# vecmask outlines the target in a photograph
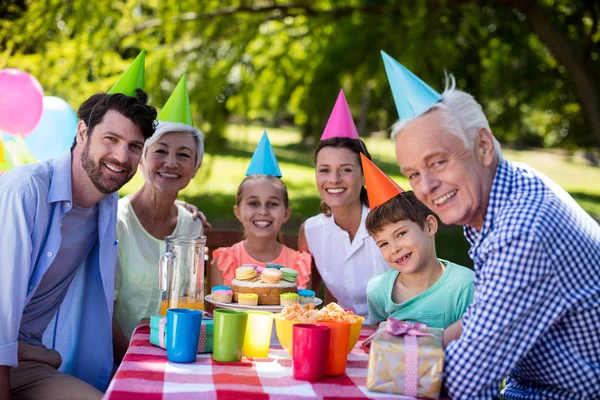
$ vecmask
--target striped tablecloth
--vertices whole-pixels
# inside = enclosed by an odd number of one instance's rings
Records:
[[[339,377],[328,377],[322,381],[313,383],[295,380],[292,375],[292,361],[286,351],[279,346],[272,345],[267,359],[244,358],[239,363],[223,363],[214,361],[211,354],[198,354],[196,362],[188,364],[180,364],[169,362],[166,356],[166,351],[149,343],[150,326],[143,324],[136,328],[126,355],[105,395],[104,400],[137,399],[143,400],[160,399],[284,399],[288,400],[313,398],[330,399],[340,398],[363,399],[371,398],[390,399],[412,399],[411,397],[391,395],[367,391],[366,386],[368,355],[358,345],[375,330],[365,327],[361,332],[361,337],[357,345],[349,355],[346,374]]]

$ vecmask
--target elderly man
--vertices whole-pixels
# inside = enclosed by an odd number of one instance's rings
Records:
[[[470,95],[454,89],[454,81],[441,97],[409,72],[384,54],[388,75],[398,106],[398,74],[404,74],[401,81],[406,93],[415,99],[412,115],[406,112],[392,129],[398,163],[409,180],[416,195],[446,224],[461,224],[471,247],[469,254],[475,264],[475,299],[463,316],[462,325],[458,323],[444,332],[446,347],[445,371],[446,387],[452,398],[497,398],[503,378],[507,376],[506,387],[502,393],[505,399],[586,399],[597,398],[600,388],[600,228],[565,191],[547,177],[528,166],[505,160],[480,105]],[[418,94],[420,84],[431,96]]]

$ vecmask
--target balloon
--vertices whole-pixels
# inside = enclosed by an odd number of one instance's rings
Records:
[[[40,161],[58,157],[62,153],[71,147],[76,133],[78,122],[76,114],[67,102],[60,98],[53,96],[45,96],[43,99],[43,110],[41,118],[34,130],[24,139],[33,157]]]
[[[25,72],[17,69],[7,68],[0,71],[0,129],[11,135],[25,137],[33,130],[40,119],[42,112],[42,106],[43,90],[37,79]]]

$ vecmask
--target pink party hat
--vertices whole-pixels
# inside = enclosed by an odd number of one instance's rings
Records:
[[[343,90],[340,90],[339,94],[326,126],[321,138],[320,141],[335,137],[344,137],[352,139],[359,139],[358,133],[348,106]]]

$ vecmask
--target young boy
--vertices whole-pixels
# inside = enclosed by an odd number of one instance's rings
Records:
[[[424,323],[430,327],[444,329],[460,319],[473,298],[474,284],[474,273],[467,268],[436,257],[435,237],[438,227],[437,219],[415,196],[412,191],[405,192],[366,157],[362,157],[361,161],[371,210],[366,219],[366,229],[375,241],[386,261],[393,269],[373,276],[369,281],[367,287],[367,300],[371,324],[376,325],[390,317],[398,319]]]

